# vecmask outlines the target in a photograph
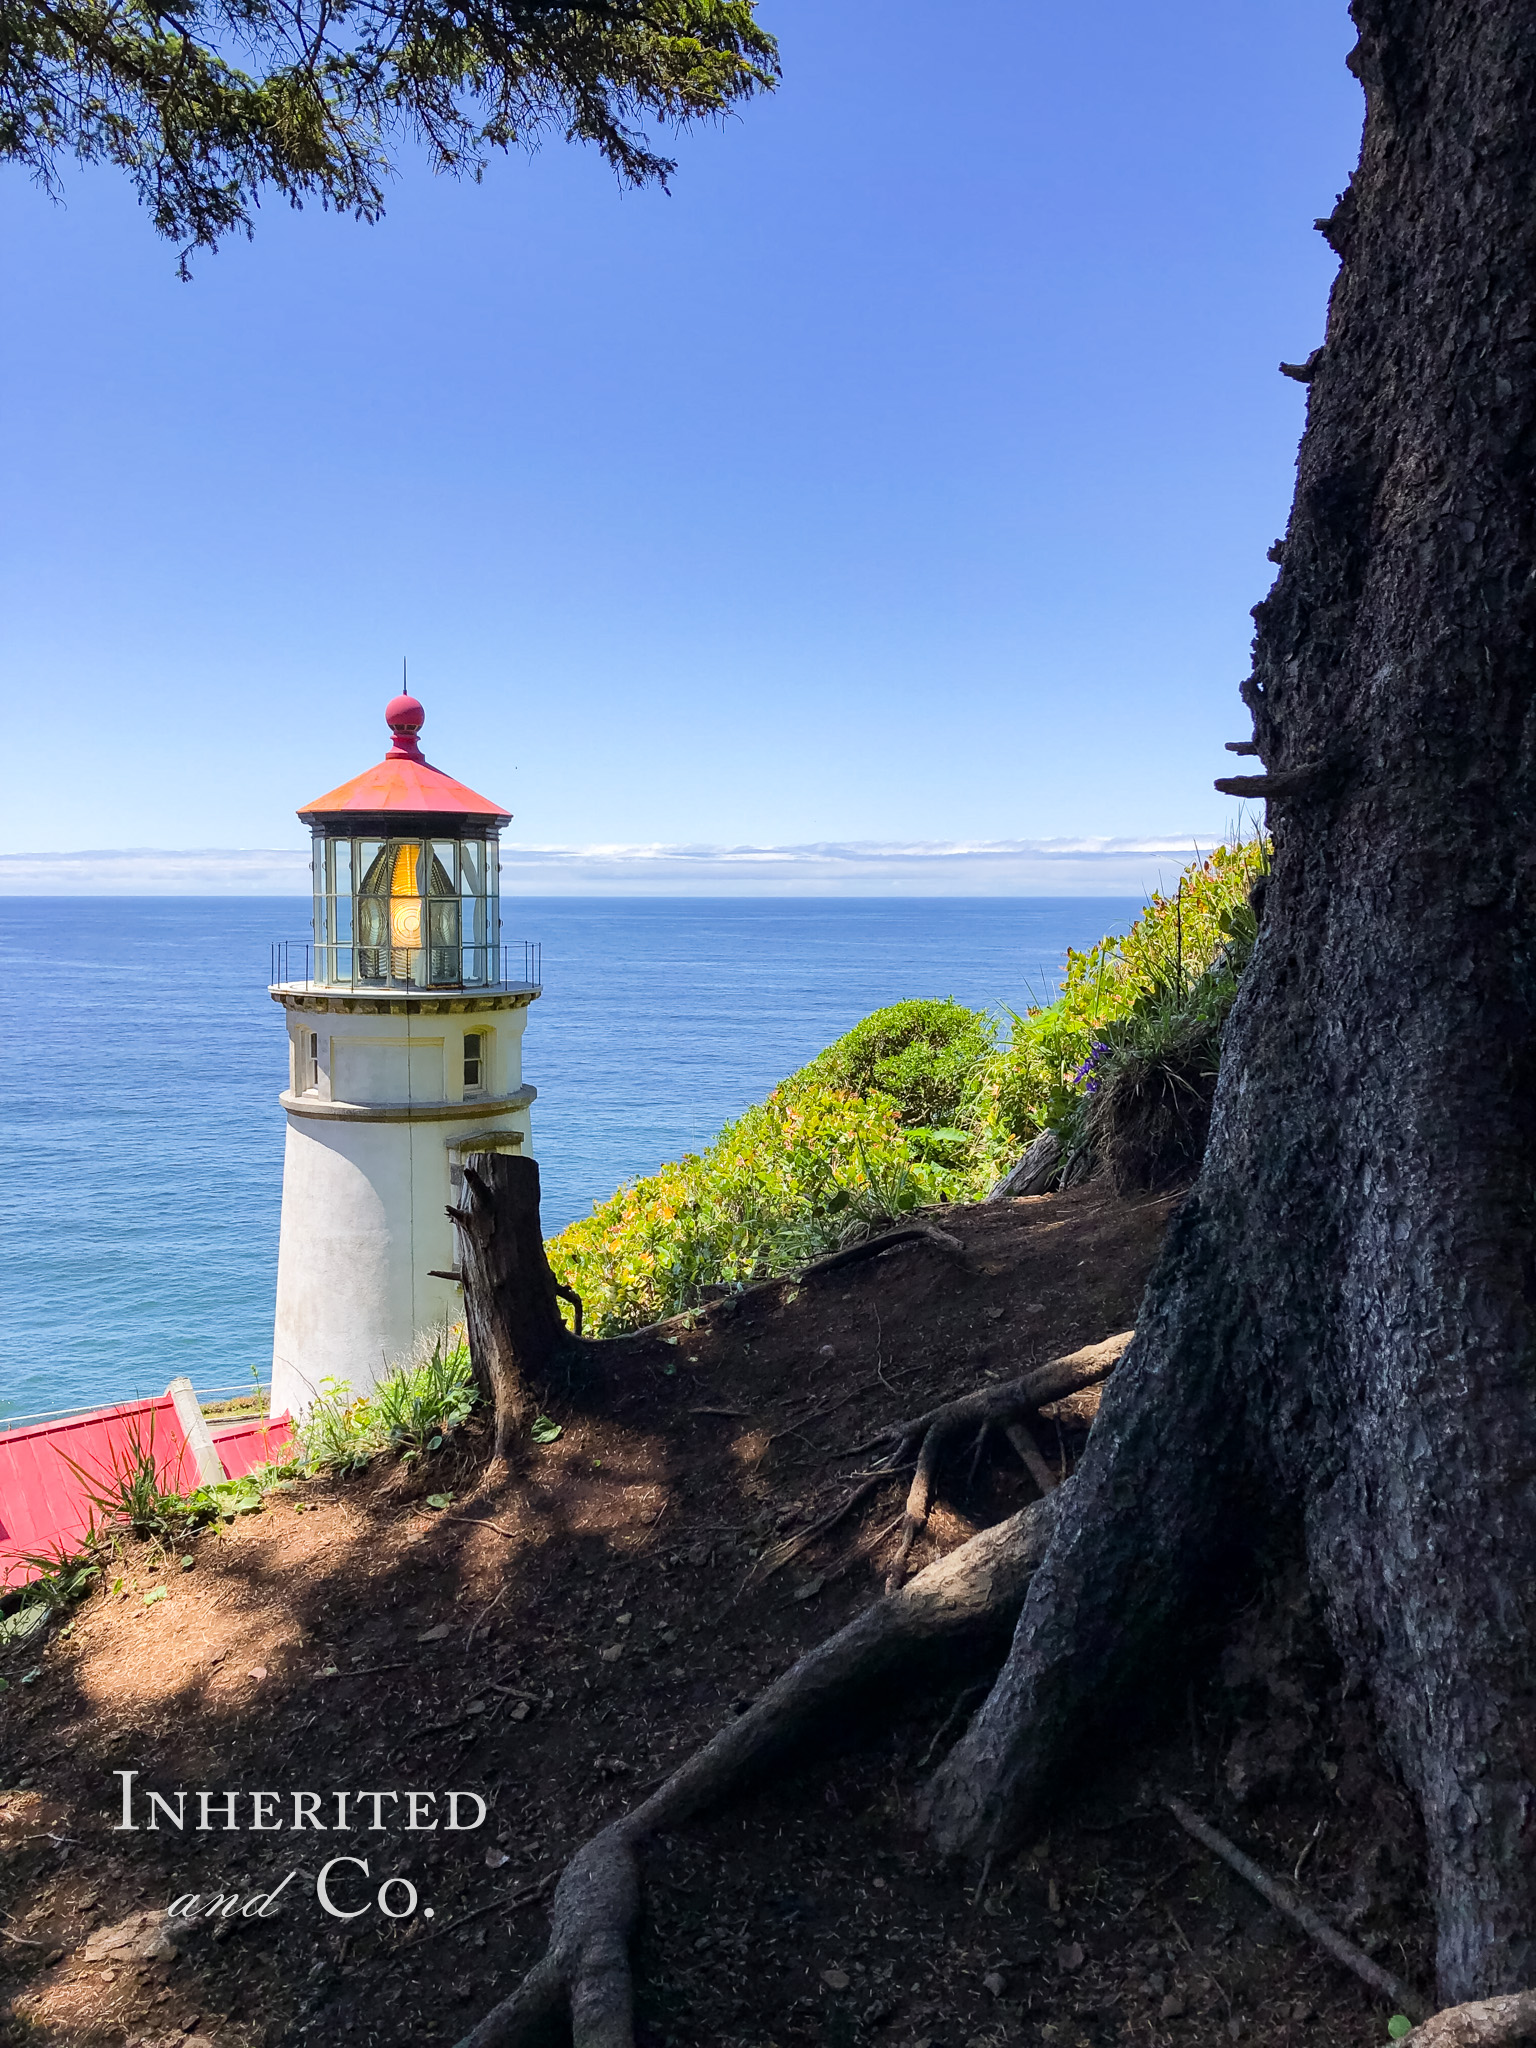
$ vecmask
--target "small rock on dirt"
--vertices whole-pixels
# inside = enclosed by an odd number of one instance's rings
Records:
[[[450,1633],[449,1624],[443,1623],[430,1628],[417,1636],[418,1643],[431,1643],[446,1640]]]
[[[835,1991],[847,1990],[851,1980],[846,1972],[836,1968],[826,1970],[821,1973],[821,1980],[826,1987]]]
[[[105,1928],[95,1930],[87,1939],[82,1952],[84,1961],[91,1963],[103,1962],[110,1957],[117,1961],[175,1960],[179,1952],[167,1929],[165,1912],[134,1914]]]

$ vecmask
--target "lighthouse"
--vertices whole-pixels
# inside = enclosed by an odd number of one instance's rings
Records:
[[[448,1205],[459,1197],[463,1159],[472,1152],[529,1150],[532,1089],[522,1081],[521,1043],[529,1006],[539,993],[538,948],[502,942],[497,844],[510,813],[427,762],[418,743],[424,708],[404,694],[385,707],[392,743],[381,762],[297,812],[313,833],[313,938],[309,946],[275,946],[270,995],[282,1007],[289,1037],[290,1083],[279,1098],[287,1122],[274,1337],[272,1413],[304,1414],[327,1379],[344,1380],[362,1394],[409,1354],[419,1334],[461,1314]]]

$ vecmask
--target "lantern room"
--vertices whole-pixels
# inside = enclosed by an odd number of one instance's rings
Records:
[[[425,715],[417,699],[403,694],[390,701],[385,714],[393,742],[383,761],[300,811],[313,834],[313,954],[307,979],[329,986],[376,990],[495,987],[526,979],[526,962],[512,975],[500,938],[497,838],[511,815],[424,760],[418,739]]]

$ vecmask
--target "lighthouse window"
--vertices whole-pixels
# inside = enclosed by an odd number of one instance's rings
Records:
[[[466,1034],[464,1039],[464,1065],[463,1084],[466,1090],[479,1090],[482,1086],[482,1034]]]
[[[318,1088],[319,1071],[318,1034],[311,1031],[308,1035],[308,1069],[307,1084],[310,1089]]]

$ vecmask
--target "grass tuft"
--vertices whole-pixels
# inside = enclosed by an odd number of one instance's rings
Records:
[[[390,1450],[406,1461],[440,1449],[448,1436],[465,1422],[479,1397],[462,1329],[430,1331],[417,1345],[417,1355],[397,1367],[366,1396],[355,1396],[348,1382],[331,1378],[322,1383],[320,1396],[295,1432],[294,1466],[308,1472],[350,1473]]]

